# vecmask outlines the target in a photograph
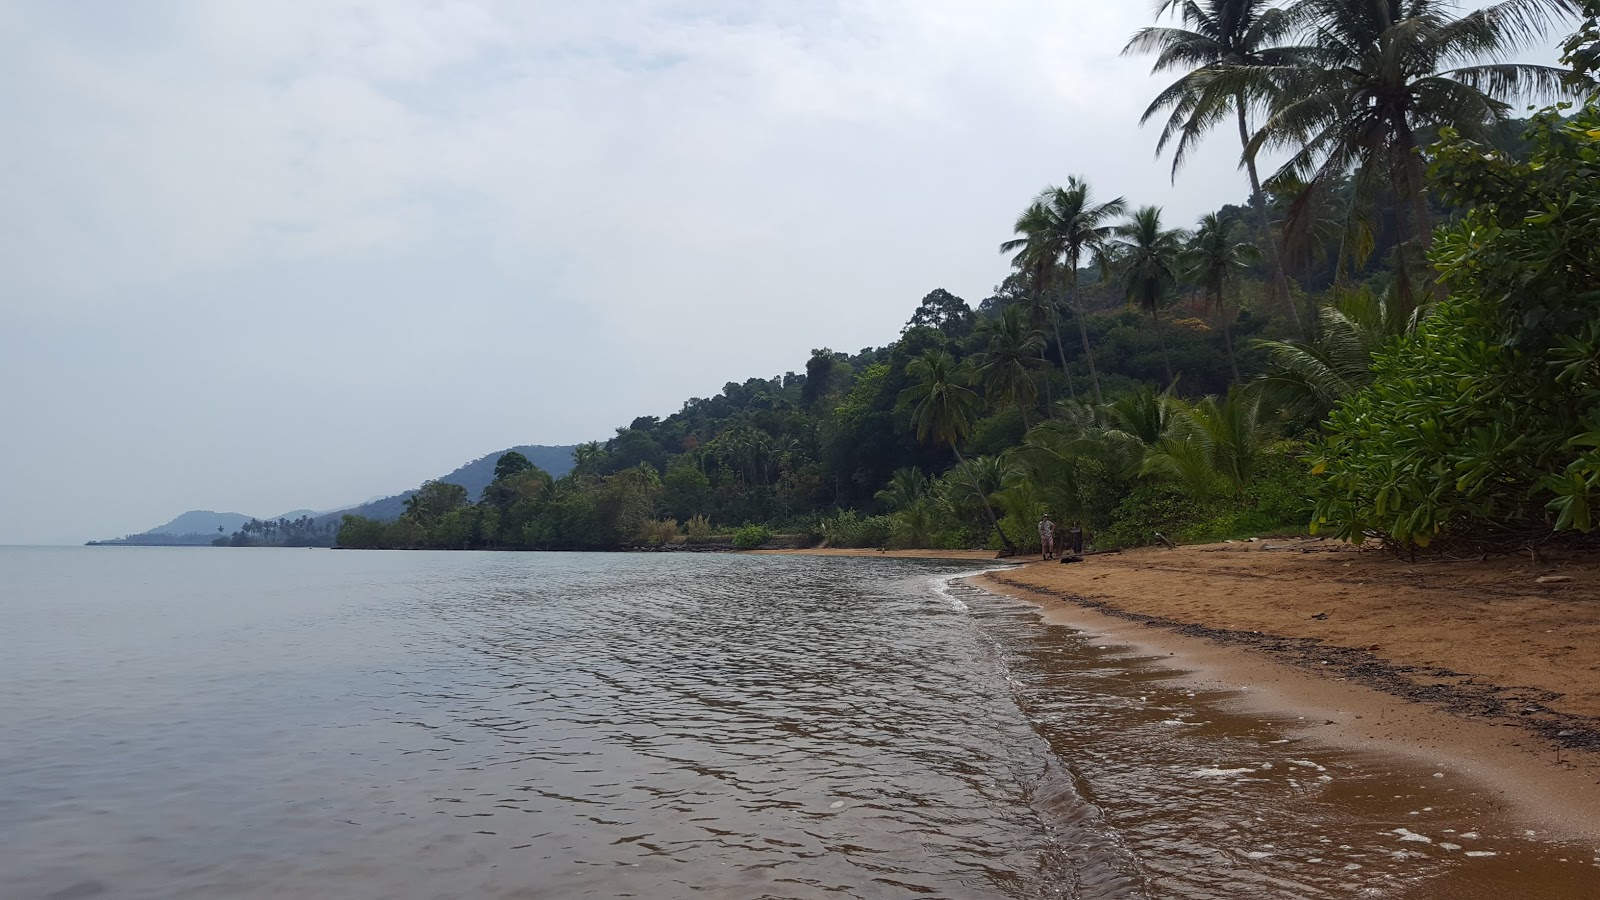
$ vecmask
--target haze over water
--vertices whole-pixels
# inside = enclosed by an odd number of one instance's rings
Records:
[[[0,685],[0,896],[25,898],[844,897],[1588,897],[1600,877],[1592,848],[1546,841],[1503,822],[1468,784],[1423,769],[1294,743],[1277,723],[1227,713],[1148,664],[1041,622],[1031,607],[947,581],[972,567],[919,561],[736,556],[410,553],[189,549],[0,549]]]

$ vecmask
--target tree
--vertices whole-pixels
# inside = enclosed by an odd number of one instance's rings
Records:
[[[946,351],[932,349],[909,363],[906,373],[917,381],[902,392],[899,399],[900,406],[909,409],[918,440],[948,445],[968,477],[976,486],[977,482],[958,446],[970,432],[973,420],[981,404],[979,396],[966,386],[967,374]],[[1016,547],[1000,528],[986,496],[980,493],[978,500],[986,513],[992,528],[999,535],[1008,554],[1015,555]]]
[[[602,444],[597,441],[591,441],[576,447],[573,452],[574,466],[573,472],[586,476],[598,475],[600,468],[604,465],[607,453]]]
[[[1274,237],[1251,139],[1250,109],[1275,95],[1270,70],[1304,63],[1304,48],[1280,43],[1293,34],[1292,19],[1283,10],[1270,7],[1268,0],[1160,0],[1157,17],[1176,10],[1183,28],[1149,27],[1139,30],[1122,53],[1157,53],[1152,72],[1182,71],[1180,78],[1163,90],[1143,113],[1141,125],[1167,111],[1168,117],[1157,145],[1157,156],[1173,143],[1173,179],[1202,135],[1232,116],[1236,121],[1251,192],[1250,202],[1270,258],[1276,299],[1287,304],[1297,329],[1301,328],[1299,314],[1291,300],[1278,242]]]
[[[1270,369],[1255,382],[1264,390],[1266,400],[1307,418],[1321,419],[1335,404],[1372,382],[1372,356],[1395,339],[1413,333],[1426,310],[1403,301],[1395,289],[1385,296],[1375,293],[1370,286],[1336,292],[1334,299],[1320,310],[1321,326],[1310,340],[1262,340],[1255,344],[1269,353]]]
[[[1360,261],[1371,252],[1374,227],[1366,210],[1381,190],[1392,196],[1397,231],[1424,255],[1432,244],[1432,228],[1420,135],[1430,129],[1449,128],[1468,138],[1487,141],[1489,125],[1505,122],[1510,100],[1547,95],[1561,89],[1563,69],[1501,61],[1539,38],[1554,18],[1574,8],[1570,0],[1505,0],[1457,17],[1449,0],[1299,0],[1292,14],[1314,38],[1304,65],[1273,70],[1280,101],[1247,151],[1248,156],[1263,147],[1288,148],[1292,153],[1273,179],[1300,188],[1286,228],[1303,227],[1308,210],[1353,170],[1355,190],[1347,208],[1347,241]],[[1404,256],[1396,272],[1408,279]]]
[[[1016,305],[1004,309],[998,318],[986,320],[979,326],[978,335],[985,340],[984,349],[972,357],[976,373],[991,400],[1016,405],[1022,412],[1025,428],[1027,423],[1027,409],[1037,403],[1038,391],[1032,375],[1037,355],[1044,343],[1040,334],[1028,326],[1023,317],[1024,311]]]
[[[1443,535],[1485,545],[1533,547],[1569,531],[1589,532],[1600,519],[1600,241],[1600,183],[1594,175],[1599,160],[1600,104],[1593,100],[1568,121],[1558,108],[1538,115],[1528,131],[1533,150],[1523,163],[1447,132],[1433,164],[1433,179],[1466,214],[1435,244],[1434,261],[1451,285],[1451,293],[1413,332],[1374,355],[1371,382],[1341,400],[1328,418],[1325,438],[1314,456],[1314,472],[1322,475],[1313,527],[1357,542],[1373,534],[1401,547],[1424,546]]]
[[[1158,311],[1177,285],[1179,260],[1183,250],[1184,233],[1180,230],[1163,228],[1160,207],[1146,206],[1135,211],[1127,222],[1116,227],[1117,241],[1113,249],[1117,267],[1121,270],[1125,299],[1151,316],[1162,354],[1168,385],[1174,384],[1175,379]]]
[[[404,500],[406,515],[425,527],[442,519],[449,514],[468,505],[470,501],[467,489],[461,485],[435,480],[426,481],[414,494]]]
[[[518,451],[510,451],[498,457],[494,469],[494,480],[499,481],[510,477],[524,471],[534,468],[534,464]]]
[[[929,488],[929,482],[919,469],[909,467],[897,469],[886,487],[876,493],[876,498],[892,512],[898,512],[911,507],[927,495]]]
[[[711,493],[710,479],[685,455],[674,458],[668,465],[666,474],[663,480],[665,509],[668,514],[686,522],[696,515],[705,514]]]
[[[972,330],[975,315],[965,301],[940,288],[933,291],[924,297],[906,326],[907,330],[919,327],[930,327],[938,329],[951,338],[962,338]]]
[[[1206,397],[1191,405],[1169,398],[1166,402],[1174,406],[1175,415],[1168,435],[1148,451],[1143,468],[1146,474],[1163,474],[1177,479],[1195,496],[1203,499],[1211,494],[1215,484],[1224,487],[1237,499],[1243,496],[1270,432],[1260,420],[1259,392],[1235,385],[1224,398]]]
[[[361,516],[347,514],[343,516],[336,540],[337,546],[355,549],[376,549],[384,546],[385,523]]]
[[[1013,231],[1022,237],[1001,243],[1000,252],[1014,254],[1013,264],[1029,274],[1035,290],[1048,293],[1065,274],[1080,334],[1082,349],[1089,369],[1096,402],[1103,402],[1099,379],[1088,337],[1086,318],[1079,294],[1079,272],[1086,253],[1095,254],[1110,240],[1114,232],[1113,220],[1126,211],[1126,201],[1120,197],[1104,203],[1095,203],[1090,187],[1085,180],[1073,175],[1064,187],[1047,186],[1017,220]],[[1063,369],[1067,366],[1055,306],[1052,302],[1052,320]]]
[[[833,351],[827,348],[813,349],[805,368],[806,376],[801,395],[801,405],[808,409],[832,392],[834,375],[837,365]]]
[[[1241,379],[1232,339],[1232,312],[1227,305],[1230,289],[1236,289],[1239,281],[1256,257],[1257,249],[1251,242],[1238,240],[1236,224],[1212,212],[1204,217],[1184,251],[1188,279],[1202,286],[1209,310],[1217,312],[1223,320],[1223,334],[1234,382],[1239,383]]]
[[[1577,92],[1588,92],[1591,96],[1600,91],[1600,81],[1596,77],[1600,72],[1600,0],[1583,0],[1581,5],[1584,18],[1578,30],[1563,43],[1564,60],[1572,72],[1567,78],[1568,85]]]

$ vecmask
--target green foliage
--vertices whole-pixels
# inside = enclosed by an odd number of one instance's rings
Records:
[[[1060,336],[1059,311],[1054,296],[1064,286],[1078,322],[1084,360],[1087,365],[1096,402],[1103,399],[1099,377],[1088,335],[1085,311],[1080,293],[1080,269],[1086,258],[1098,256],[1113,234],[1112,220],[1127,209],[1123,197],[1097,203],[1086,180],[1072,175],[1064,187],[1047,186],[1013,224],[1017,237],[1001,244],[1001,253],[1013,254],[1013,264],[1027,280],[1036,303],[1046,303],[1062,370],[1067,370],[1065,345]],[[1034,328],[1042,328],[1042,322],[1032,321]]]
[[[1268,402],[1290,409],[1294,414],[1321,420],[1336,403],[1372,381],[1372,355],[1395,340],[1411,334],[1430,308],[1404,299],[1396,283],[1382,296],[1368,284],[1355,289],[1337,290],[1331,302],[1320,311],[1320,330],[1310,340],[1263,340],[1257,344],[1271,356],[1268,371],[1256,382],[1265,390]]]
[[[770,541],[772,534],[766,527],[759,525],[747,525],[736,530],[733,537],[733,544],[735,549],[742,550],[758,549]]]
[[[1156,533],[1178,542],[1209,542],[1265,534],[1304,534],[1315,482],[1293,446],[1281,445],[1265,453],[1256,467],[1255,475],[1240,497],[1198,496],[1174,481],[1158,480],[1141,482],[1115,507],[1110,524],[1094,541],[1095,546],[1108,549],[1156,543]]]
[[[336,538],[337,546],[355,549],[377,549],[384,546],[385,523],[376,520],[354,515],[345,515],[343,519]]]
[[[1472,207],[1460,223],[1442,234],[1433,257],[1453,293],[1413,334],[1374,356],[1373,383],[1345,399],[1331,414],[1315,465],[1324,476],[1316,509],[1316,525],[1348,540],[1374,534],[1396,544],[1424,546],[1441,536],[1488,544],[1543,541],[1564,530],[1592,528],[1600,474],[1594,435],[1600,431],[1600,184],[1600,111],[1592,104],[1568,121],[1555,110],[1537,116],[1527,135],[1533,148],[1528,162],[1517,162],[1455,137],[1439,151],[1432,175],[1457,199]]]
[[[1274,71],[1274,109],[1248,152],[1263,146],[1286,148],[1291,152],[1275,179],[1299,194],[1289,213],[1288,231],[1303,230],[1312,222],[1311,212],[1354,172],[1353,189],[1343,213],[1345,256],[1361,262],[1372,252],[1378,223],[1372,213],[1382,191],[1396,199],[1406,236],[1425,249],[1431,238],[1431,212],[1426,200],[1420,134],[1442,126],[1487,143],[1491,125],[1504,121],[1511,101],[1548,95],[1561,83],[1559,70],[1507,61],[1561,14],[1563,3],[1510,0],[1465,13],[1448,0],[1413,0],[1404,4],[1317,0],[1301,0],[1294,12],[1313,41],[1306,64]],[[1402,264],[1396,275],[1409,276]]]
[[[500,456],[496,462],[494,470],[494,481],[500,481],[534,468],[534,464],[522,453],[515,451],[511,451]]]
[[[978,330],[985,348],[972,357],[976,373],[990,401],[1001,404],[1012,404],[1024,410],[1036,405],[1039,387],[1034,378],[1044,346],[1044,339],[1038,330],[1030,327],[1020,306],[1004,308],[997,319],[985,320]]]
[[[846,510],[822,521],[820,527],[824,540],[829,547],[851,548],[880,548],[888,546],[895,529],[895,520],[887,516],[873,516],[863,517],[853,510]]]
[[[735,381],[665,417],[639,416],[608,439],[574,448],[572,472],[555,479],[517,452],[501,455],[479,501],[455,485],[423,484],[394,523],[348,518],[339,529],[343,546],[579,550],[729,540],[710,523],[750,523],[735,536],[746,546],[777,529],[805,529],[836,547],[1034,547],[1039,512],[1084,522],[1108,544],[1215,538],[1305,523],[1313,493],[1320,523],[1352,538],[1372,530],[1404,544],[1453,533],[1529,536],[1594,528],[1600,496],[1600,294],[1595,192],[1600,127],[1591,108],[1570,123],[1551,112],[1522,143],[1505,139],[1508,102],[1560,85],[1595,90],[1598,3],[1582,0],[1589,20],[1566,47],[1574,73],[1509,62],[1570,0],[1511,0],[1462,11],[1443,0],[1380,1],[1160,0],[1156,12],[1177,26],[1142,29],[1126,50],[1155,53],[1155,70],[1177,76],[1144,114],[1165,122],[1157,149],[1173,151],[1174,170],[1212,129],[1238,130],[1254,216],[1229,206],[1203,218],[1191,237],[1162,221],[1159,207],[1098,200],[1081,177],[1044,189],[1025,206],[1002,248],[1016,269],[977,307],[941,288],[924,295],[897,340],[852,354],[813,349],[801,372]],[[1420,267],[1435,221],[1460,214],[1434,258],[1456,295],[1429,319]],[[1284,436],[1305,437],[1331,410],[1314,483]],[[1288,152],[1279,176],[1262,186],[1254,154],[1268,145]],[[1293,298],[1322,298],[1345,273],[1366,281],[1339,285],[1326,309],[1303,323]],[[284,540],[294,523],[263,523],[240,533],[247,544]],[[1370,257],[1357,272],[1339,262]]]
[[[405,503],[406,515],[424,526],[437,522],[446,516],[466,506],[469,502],[469,496],[465,486],[434,480],[425,482]]]
[[[1169,398],[1166,403],[1176,411],[1165,434],[1147,453],[1143,463],[1143,472],[1166,475],[1185,484],[1191,494],[1200,499],[1209,499],[1215,492],[1241,497],[1253,479],[1255,465],[1269,432],[1260,420],[1260,401],[1256,392],[1235,388],[1225,398],[1207,397],[1191,404]]]
[[[1581,6],[1584,19],[1579,29],[1563,44],[1564,60],[1572,70],[1568,78],[1569,85],[1579,90],[1593,94],[1600,90],[1600,42],[1600,0],[1582,0]]]
[[[974,324],[974,313],[965,301],[942,289],[936,289],[923,298],[919,306],[907,324],[906,329],[925,328],[938,329],[950,338],[959,338],[971,332]]]

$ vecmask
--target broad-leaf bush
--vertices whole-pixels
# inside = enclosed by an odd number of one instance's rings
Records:
[[[1410,335],[1374,354],[1373,381],[1335,406],[1313,460],[1319,483],[1313,527],[1353,541],[1372,535],[1401,546],[1425,546],[1442,536],[1482,544],[1524,544],[1594,527],[1600,494],[1600,159],[1600,112],[1593,101],[1569,120],[1553,109],[1535,117],[1525,137],[1532,148],[1527,162],[1517,162],[1447,133],[1430,172],[1447,201],[1469,210],[1458,225],[1441,232],[1431,257],[1451,295]]]

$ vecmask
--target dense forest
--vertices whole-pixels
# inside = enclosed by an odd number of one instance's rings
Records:
[[[1012,233],[995,235],[1014,272],[976,305],[938,289],[923,298],[894,342],[854,352],[815,349],[801,371],[735,383],[664,418],[639,417],[607,440],[578,447],[572,472],[555,479],[515,452],[502,456],[480,500],[443,481],[423,484],[393,523],[347,516],[337,536],[345,547],[573,549],[765,543],[778,533],[837,546],[1031,549],[1041,514],[1083,523],[1099,547],[1309,530],[1396,547],[1532,548],[1589,534],[1600,502],[1600,115],[1596,100],[1598,0],[1507,0],[1467,14],[1440,0],[1169,0],[1125,48],[1174,78],[1142,114],[1160,127],[1156,151],[1170,154],[1176,179],[1187,154],[1204,138],[1237,142],[1245,201],[1180,226],[1157,205],[1139,204],[1073,176],[1020,204]],[[1576,25],[1559,68],[1510,63],[1520,52]],[[1528,101],[1556,104],[1523,121],[1510,114]],[[1275,171],[1259,171],[1264,148],[1287,160]]]
[[[302,547],[325,547],[332,543],[340,524],[311,515],[303,515],[293,519],[284,518],[263,520],[252,518],[230,535],[216,537],[211,543],[215,546],[247,547],[255,546]]]

